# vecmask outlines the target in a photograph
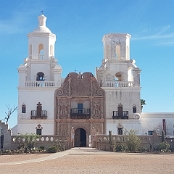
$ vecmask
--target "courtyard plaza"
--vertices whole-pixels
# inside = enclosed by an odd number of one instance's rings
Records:
[[[7,174],[30,174],[28,173],[34,174],[39,173],[46,174],[50,173],[55,174],[53,173],[70,174],[77,174],[104,173],[127,174],[165,174],[163,173],[174,174],[174,154],[168,154],[162,153],[158,154],[140,153],[124,153],[112,152],[100,151],[93,148],[80,148],[76,147],[65,151],[52,154],[30,154],[8,155],[0,155],[0,173]]]

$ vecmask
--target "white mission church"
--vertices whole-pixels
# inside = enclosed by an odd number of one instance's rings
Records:
[[[108,134],[109,131],[116,135],[123,134],[125,130],[136,130],[138,135],[151,135],[154,130],[161,131],[163,128],[167,136],[174,136],[174,113],[141,113],[140,90],[141,92],[140,79],[141,70],[136,65],[134,60],[130,59],[130,39],[132,37],[128,34],[107,34],[103,36],[104,54],[101,65],[96,70],[96,76],[89,72],[79,73],[74,72],[67,74],[67,78],[62,78],[62,68],[58,63],[54,55],[55,49],[56,35],[51,32],[46,25],[46,17],[42,15],[38,17],[39,22],[38,26],[34,31],[28,34],[28,55],[23,64],[18,67],[19,78],[18,93],[18,113],[17,124],[12,130],[13,135],[29,133],[34,133],[42,135],[58,135],[69,136],[73,128],[75,139],[75,146],[79,145],[88,146],[89,137],[94,131],[100,134]]]

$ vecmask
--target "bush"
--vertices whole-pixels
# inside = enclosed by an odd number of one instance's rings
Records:
[[[142,146],[138,148],[138,151],[141,152],[148,152],[149,150],[145,148]]]
[[[45,150],[45,147],[44,146],[40,146],[40,150],[43,151]]]
[[[126,148],[125,147],[123,144],[117,144],[115,148],[116,153],[117,152],[121,152],[125,151]]]
[[[140,145],[140,141],[141,142],[139,137],[136,135],[136,131],[132,130],[129,131],[131,132],[127,132],[125,136],[125,143],[127,147],[127,149],[129,152],[133,152],[137,151]]]
[[[157,150],[161,151],[162,152],[169,152],[170,144],[167,142],[162,142],[157,146]]]
[[[57,148],[54,146],[52,146],[48,148],[47,151],[49,153],[56,153],[57,152]]]
[[[34,151],[35,147],[36,140],[39,136],[40,135],[32,134],[24,134],[26,135],[21,134],[17,136],[16,139],[17,139],[19,143],[18,146],[18,150],[22,151],[23,154],[23,152],[26,153]]]

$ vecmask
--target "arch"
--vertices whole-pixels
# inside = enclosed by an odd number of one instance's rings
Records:
[[[53,47],[54,46],[50,45],[50,55],[53,56]]]
[[[117,72],[115,75],[116,79],[118,79],[118,81],[122,81],[122,73],[121,72]]]
[[[24,104],[22,104],[22,113],[26,113],[26,105]]]
[[[39,44],[38,52],[39,56],[39,59],[43,59],[44,57],[44,48],[43,44]]]
[[[37,116],[40,117],[41,117],[42,108],[42,104],[39,102],[37,105]]]
[[[31,59],[32,56],[32,45],[30,43],[29,50],[29,55]]]
[[[123,105],[120,103],[118,106],[118,117],[122,117],[123,115]]]
[[[36,81],[44,81],[45,80],[44,75],[44,73],[42,72],[38,72],[36,77]]]
[[[120,45],[116,45],[116,59],[119,60],[121,59],[120,54]]]
[[[85,129],[81,128],[77,128],[75,131],[74,144],[75,147],[86,147],[86,133]]]
[[[136,110],[136,105],[133,105],[133,113],[134,113],[138,112]]]
[[[132,73],[132,67],[129,67],[128,70],[128,81],[133,81],[133,73],[132,75],[133,71]]]

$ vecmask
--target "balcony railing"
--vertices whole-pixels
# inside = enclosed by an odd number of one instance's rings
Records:
[[[91,113],[89,108],[85,109],[72,108],[71,110],[70,117],[72,119],[89,119],[91,117]]]
[[[131,81],[126,82],[122,81],[104,81],[106,82],[102,82],[100,85],[100,87],[133,87],[134,85],[135,84]]]
[[[56,85],[54,81],[26,81],[25,84],[26,87],[55,87]]]
[[[47,111],[45,110],[41,110],[43,111],[39,112],[36,110],[31,110],[31,119],[47,119]]]
[[[113,111],[113,115],[112,118],[115,119],[128,119],[128,111],[124,111],[120,112],[116,111]]]

